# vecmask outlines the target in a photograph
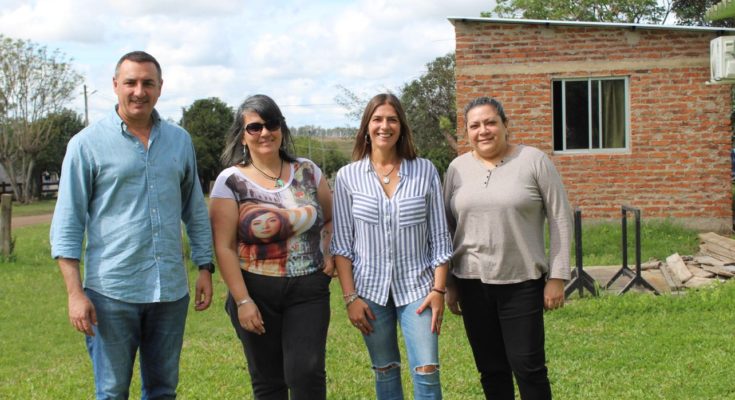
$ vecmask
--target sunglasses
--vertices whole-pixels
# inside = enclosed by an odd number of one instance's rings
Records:
[[[280,121],[277,120],[273,121],[268,121],[264,123],[255,122],[246,125],[245,128],[246,132],[251,135],[256,135],[261,133],[264,127],[270,131],[274,131],[280,129],[281,125]]]

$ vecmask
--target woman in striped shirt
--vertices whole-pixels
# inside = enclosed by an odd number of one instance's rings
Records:
[[[414,399],[440,399],[442,395],[439,376],[438,337],[441,328],[447,270],[452,250],[444,213],[440,179],[435,167],[428,160],[417,158],[410,130],[402,106],[393,94],[380,94],[371,99],[364,112],[353,151],[353,162],[339,170],[335,181],[333,213],[334,235],[331,245],[350,321],[363,335],[375,373],[377,399],[403,399],[396,328],[400,324],[405,341],[413,381]]]

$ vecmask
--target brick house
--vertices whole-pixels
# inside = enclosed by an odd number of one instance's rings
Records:
[[[470,151],[464,128],[463,106],[473,98],[484,95],[495,97],[503,103],[508,117],[511,142],[535,146],[551,156],[561,173],[572,204],[581,208],[585,219],[620,219],[622,204],[640,208],[644,219],[670,218],[697,229],[724,231],[732,229],[731,160],[731,84],[710,84],[710,40],[722,35],[735,35],[735,29],[631,24],[464,18],[449,18],[456,30],[456,91],[459,152]]]

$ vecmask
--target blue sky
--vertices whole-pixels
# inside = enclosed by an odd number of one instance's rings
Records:
[[[281,106],[290,125],[354,126],[358,123],[345,117],[345,110],[333,102],[340,85],[366,97],[385,90],[398,91],[401,85],[420,76],[427,62],[454,50],[454,29],[447,17],[477,17],[494,6],[493,0],[356,0],[348,1],[326,0],[186,0],[33,0],[0,0],[0,34],[13,38],[28,39],[52,49],[59,49],[72,59],[76,69],[83,75],[88,89],[90,121],[111,110],[116,101],[110,85],[115,63],[122,54],[132,50],[145,50],[154,55],[163,66],[164,86],[157,108],[165,118],[180,119],[182,108],[201,98],[218,97],[235,108],[249,94],[262,93],[272,96]],[[83,114],[82,87],[69,107]]]

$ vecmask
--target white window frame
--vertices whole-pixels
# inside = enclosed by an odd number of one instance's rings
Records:
[[[629,77],[625,76],[617,76],[615,77],[598,77],[576,78],[554,78],[551,83],[552,113],[552,148],[555,148],[555,139],[554,135],[556,131],[554,124],[554,119],[553,115],[556,106],[554,103],[554,82],[561,82],[562,88],[561,100],[562,116],[562,127],[561,132],[566,132],[566,82],[575,82],[586,81],[588,84],[588,119],[589,123],[588,130],[588,140],[589,146],[592,146],[592,126],[593,122],[591,106],[592,88],[593,81],[597,82],[607,80],[621,80],[624,82],[625,112],[625,147],[619,148],[599,148],[577,149],[566,149],[566,134],[562,138],[562,149],[558,150],[554,149],[554,153],[564,154],[615,153],[629,153],[631,140],[630,117],[630,90]],[[602,92],[598,87],[598,115],[601,115],[598,119],[598,143],[602,143]]]

